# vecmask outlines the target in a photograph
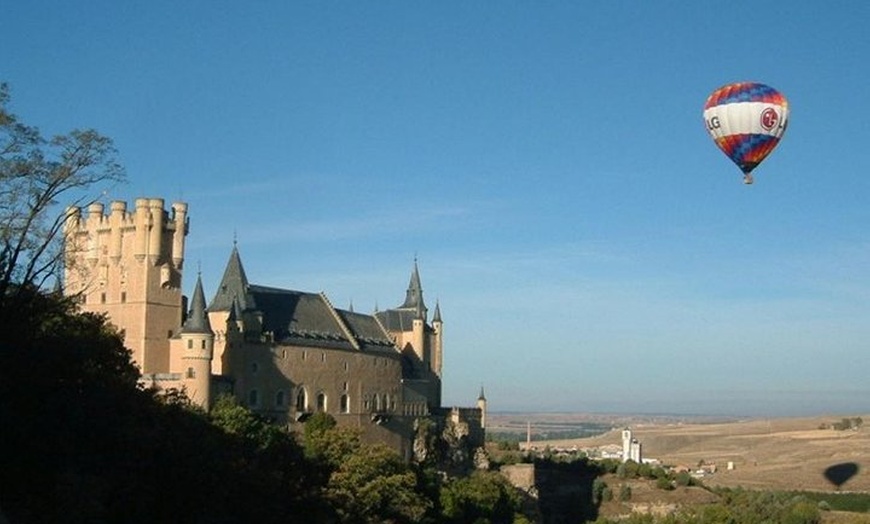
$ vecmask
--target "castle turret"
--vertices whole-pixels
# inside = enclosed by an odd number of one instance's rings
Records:
[[[416,259],[415,258],[414,265],[406,295],[405,303],[399,308],[405,308],[414,311],[412,322],[412,330],[410,342],[420,362],[428,366],[430,363],[429,353],[426,342],[426,331],[427,311],[423,299],[422,288]]]
[[[181,271],[183,267],[185,242],[185,238],[188,230],[187,213],[188,207],[186,203],[173,203],[172,207],[173,211],[173,219],[176,224],[176,228],[172,236],[172,261],[174,266]]]
[[[480,416],[480,424],[482,429],[486,429],[486,423],[487,403],[486,398],[484,394],[484,389],[482,385],[481,387],[479,396],[477,400],[477,406],[481,413]]]
[[[214,333],[211,328],[206,311],[206,305],[200,276],[198,276],[189,315],[181,329],[180,336],[182,343],[182,383],[190,399],[196,404],[208,409],[211,402],[211,362],[213,357],[214,341]]]
[[[148,206],[150,211],[150,223],[149,234],[146,251],[149,263],[155,265],[160,261],[163,244],[164,223],[165,219],[163,205],[164,207],[164,199],[154,198],[149,200]]]
[[[232,343],[230,339],[230,323],[229,316],[233,316],[232,324],[235,337],[239,340],[244,337],[244,332],[248,330],[256,332],[258,326],[252,321],[257,318],[252,312],[256,309],[256,305],[249,291],[249,285],[237,246],[235,241],[222,278],[215,294],[208,306],[208,314],[213,325],[222,331],[226,328],[226,336],[220,338],[215,347],[217,357],[213,361],[212,372],[216,375],[220,375],[232,373],[230,356],[227,351]]]
[[[126,203],[122,201],[115,201],[110,204],[111,213],[109,217],[110,230],[109,249],[109,253],[110,261],[114,264],[118,264],[122,258],[123,240],[122,226],[123,227],[126,214]]]
[[[440,308],[440,303],[436,301],[436,305],[432,320],[433,336],[433,345],[431,359],[431,370],[440,378],[442,377],[443,355],[443,323]]]

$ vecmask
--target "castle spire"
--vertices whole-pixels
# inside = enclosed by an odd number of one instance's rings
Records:
[[[417,311],[418,315],[424,318],[427,311],[423,299],[421,281],[419,274],[418,266],[416,257],[414,258],[414,264],[410,279],[405,301],[400,308],[413,309]]]
[[[212,331],[208,317],[206,313],[206,306],[202,284],[201,275],[198,275],[193,297],[191,303],[191,307],[189,315],[181,329],[180,333],[184,334],[197,333],[212,333]]]
[[[248,292],[249,285],[241,260],[235,238],[232,251],[219,286],[211,303],[208,307],[209,311],[230,311],[233,307],[233,300],[238,301],[241,310],[255,309],[255,305],[252,298]]]

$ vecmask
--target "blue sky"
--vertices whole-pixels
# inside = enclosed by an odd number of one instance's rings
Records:
[[[236,236],[249,277],[255,283],[326,293],[336,305],[366,312],[401,304],[416,255],[429,307],[439,300],[446,326],[444,403],[471,406],[483,384],[493,410],[619,411],[759,415],[868,412],[870,353],[870,173],[868,107],[863,90],[868,80],[870,3],[770,2],[380,2],[34,1],[4,5],[0,43],[0,79],[11,84],[13,111],[48,135],[89,126],[114,139],[130,181],[108,193],[107,200],[153,196],[190,202],[185,288],[190,294],[198,264],[209,296],[217,284]],[[790,125],[779,148],[755,171],[756,185],[743,186],[740,173],[706,135],[700,111],[708,94],[720,85],[741,80],[761,81],[780,89],[790,101]]]

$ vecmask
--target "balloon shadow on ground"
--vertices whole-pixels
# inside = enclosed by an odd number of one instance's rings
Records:
[[[844,463],[836,464],[830,466],[824,470],[824,477],[839,490],[842,485],[858,473],[859,469],[860,469],[858,464],[854,462],[848,462]]]

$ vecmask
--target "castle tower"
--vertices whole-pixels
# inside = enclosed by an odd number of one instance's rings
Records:
[[[164,200],[157,198],[140,198],[135,201],[135,209],[129,213],[125,201],[111,202],[109,215],[105,215],[102,203],[92,203],[84,214],[80,208],[68,208],[66,216],[64,254],[65,258],[64,291],[67,296],[80,296],[82,311],[108,314],[111,322],[125,332],[125,345],[132,350],[132,358],[143,373],[160,373],[169,371],[170,339],[177,334],[182,318],[182,295],[181,288],[185,241],[188,230],[187,203],[173,203],[170,214],[164,208]]]
[[[484,394],[484,389],[482,385],[477,402],[477,406],[481,413],[481,428],[484,429],[486,428],[486,423],[487,403],[486,398]]]
[[[426,345],[426,339],[425,335],[426,329],[426,321],[424,311],[420,303],[418,303],[416,309],[412,322],[412,334],[411,343],[416,354],[420,361],[425,366],[429,364],[428,353]]]
[[[216,375],[232,374],[232,360],[229,350],[232,345],[241,341],[244,337],[244,331],[249,329],[256,332],[258,327],[253,321],[256,317],[251,313],[256,309],[256,305],[249,291],[249,283],[235,241],[220,283],[216,292],[208,306],[208,315],[212,325],[216,326],[219,330],[216,334],[215,351],[216,357],[212,362],[212,373]]]
[[[401,308],[413,309],[414,313],[412,324],[411,344],[420,362],[426,365],[430,365],[429,353],[426,342],[426,324],[428,312],[423,300],[421,283],[416,258],[406,294],[406,299]]]
[[[436,301],[436,305],[432,321],[433,335],[433,344],[431,358],[431,370],[440,378],[442,377],[443,355],[443,323],[440,310],[440,303]]]
[[[211,362],[213,357],[214,341],[214,333],[211,328],[207,314],[205,300],[200,276],[198,276],[189,314],[180,332],[180,337],[182,344],[182,384],[190,399],[196,404],[208,409],[211,402]]]

